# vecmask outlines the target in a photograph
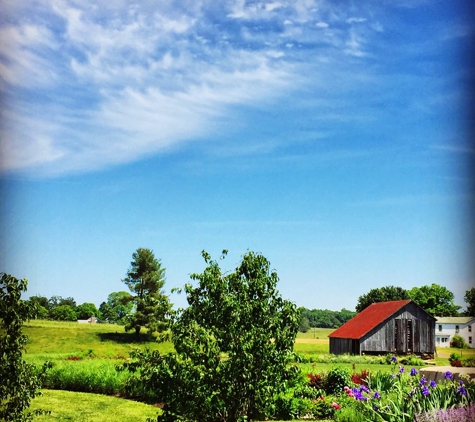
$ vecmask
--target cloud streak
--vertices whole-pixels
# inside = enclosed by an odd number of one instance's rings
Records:
[[[2,95],[10,100],[2,106],[1,127],[2,140],[0,164],[3,171],[26,170],[46,174],[87,171],[134,160],[163,151],[171,151],[207,137],[218,136],[225,128],[224,123],[235,118],[237,109],[278,103],[308,85],[326,101],[339,91],[327,92],[320,86],[333,75],[334,69],[344,62],[344,77],[350,80],[363,64],[362,60],[373,60],[371,49],[383,27],[379,14],[363,8],[356,13],[343,5],[309,0],[258,2],[231,0],[218,4],[206,2],[188,2],[172,7],[168,5],[131,5],[123,0],[112,3],[98,2],[92,7],[88,1],[51,0],[45,3],[7,2],[2,6],[8,23],[0,26],[0,87]]]

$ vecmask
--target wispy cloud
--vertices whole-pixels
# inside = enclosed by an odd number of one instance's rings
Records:
[[[8,170],[27,168],[50,174],[74,171],[85,171],[132,160],[161,151],[169,151],[191,142],[219,134],[224,128],[223,122],[231,121],[237,107],[257,107],[261,104],[273,104],[277,107],[280,101],[292,102],[292,93],[307,87],[321,95],[315,101],[327,102],[332,95],[337,99],[345,86],[358,77],[360,61],[372,59],[384,17],[380,8],[369,14],[369,6],[357,11],[332,2],[307,0],[256,2],[232,0],[218,4],[191,0],[173,6],[165,3],[132,5],[127,2],[96,2],[93,7],[87,0],[52,0],[48,2],[7,1],[1,6],[6,23],[0,26],[0,87],[2,95],[9,98],[1,112],[1,169]],[[329,84],[336,74],[344,75],[345,82],[339,86]],[[334,120],[335,112],[330,109],[320,119]],[[337,114],[351,119],[352,113],[342,109]]]

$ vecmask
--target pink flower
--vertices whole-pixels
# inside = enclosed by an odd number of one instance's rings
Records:
[[[336,404],[338,403],[333,402],[332,405],[332,407],[336,409],[340,409],[340,405]]]

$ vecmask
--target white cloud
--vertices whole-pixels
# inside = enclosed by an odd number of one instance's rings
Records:
[[[350,18],[348,18],[346,22],[350,24],[353,23],[361,23],[366,21],[368,19],[364,18],[352,17]]]
[[[314,25],[316,25],[316,27],[321,28],[327,28],[330,26],[327,23],[323,22],[318,22]]]

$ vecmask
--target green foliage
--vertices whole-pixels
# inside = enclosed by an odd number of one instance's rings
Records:
[[[299,329],[299,332],[305,333],[309,331],[311,327],[310,326],[308,318],[305,316],[301,316],[298,331]]]
[[[27,279],[19,280],[8,274],[2,273],[0,283],[0,410],[0,421],[31,421],[34,415],[45,413],[39,409],[33,412],[27,412],[31,399],[38,395],[45,372],[50,365],[46,363],[38,374],[34,366],[26,363],[21,356],[28,338],[22,332],[22,326],[24,321],[35,317],[36,309],[33,303],[21,299],[21,293],[27,290]]]
[[[78,319],[76,313],[72,308],[71,306],[67,305],[61,305],[54,307],[49,313],[50,317],[54,320],[61,321],[75,321]]]
[[[351,385],[351,374],[349,370],[345,368],[339,367],[333,367],[329,372],[327,376],[326,384],[325,389],[328,394],[337,394],[342,392],[345,386]]]
[[[462,349],[468,349],[469,347],[464,338],[459,335],[455,334],[452,338],[450,343],[450,347]]]
[[[90,318],[91,317],[95,316],[95,317],[100,319],[100,313],[96,307],[94,303],[90,303],[86,302],[76,307],[75,311],[77,318],[78,319],[85,320]]]
[[[76,307],[76,302],[73,297],[64,298],[60,296],[52,296],[48,301],[49,304],[47,308],[51,310],[59,306],[69,306],[73,309],[77,308]]]
[[[139,336],[141,327],[146,327],[150,333],[156,331],[160,332],[167,328],[167,320],[171,310],[171,305],[168,298],[162,290],[165,282],[165,268],[162,268],[160,261],[156,259],[152,251],[148,249],[139,248],[132,255],[133,259],[126,276],[123,281],[129,288],[132,293],[132,296],[125,298],[123,303],[132,303],[135,307],[135,312],[129,315],[125,326],[126,332],[134,328],[137,337]]]
[[[475,287],[472,287],[470,290],[466,291],[464,298],[465,303],[467,303],[467,308],[464,312],[466,316],[475,316]]]
[[[370,377],[369,387],[346,388],[347,398],[351,397],[352,403],[346,401],[346,405],[353,408],[356,412],[364,415],[365,420],[372,421],[405,422],[414,422],[415,415],[433,411],[439,409],[444,410],[456,407],[460,405],[465,406],[475,400],[475,383],[468,377],[462,375],[460,380],[455,380],[450,372],[446,372],[444,380],[437,382],[433,381],[429,382],[414,369],[406,370],[402,365],[396,374],[391,377],[390,381],[376,383],[374,378]]]
[[[434,316],[457,316],[461,306],[454,305],[454,294],[445,287],[433,283],[429,286],[415,287],[408,291],[409,297],[419,306],[425,310],[425,311]]]
[[[371,289],[369,292],[359,297],[357,304],[355,308],[358,313],[362,311],[366,308],[373,303],[389,301],[398,300],[402,300],[409,299],[409,293],[404,289],[400,287],[390,286],[383,286],[385,287]]]
[[[177,313],[171,329],[172,338],[176,352],[163,355],[157,352],[137,351],[134,355],[135,361],[125,365],[130,370],[140,370],[140,375],[129,385],[140,384],[155,392],[158,400],[164,404],[163,421],[226,421],[261,420],[272,415],[275,407],[274,397],[286,391],[286,387],[299,372],[295,366],[289,366],[292,355],[292,350],[298,327],[298,313],[294,304],[282,299],[276,288],[278,277],[276,272],[270,270],[270,263],[263,255],[252,252],[247,252],[234,272],[223,274],[218,264],[204,251],[202,254],[207,266],[203,273],[190,275],[198,284],[195,289],[189,284],[185,286],[189,307]]]
[[[108,297],[106,302],[102,302],[99,309],[102,315],[102,319],[110,323],[124,325],[126,324],[127,320],[132,312],[134,305],[132,296],[129,292],[121,291],[119,292],[112,292]]]
[[[310,310],[300,306],[299,311],[302,319],[307,318],[309,322],[310,327],[323,328],[338,328],[356,315],[356,313],[343,308],[341,311],[336,311],[316,309]],[[305,331],[300,330],[301,332]]]

